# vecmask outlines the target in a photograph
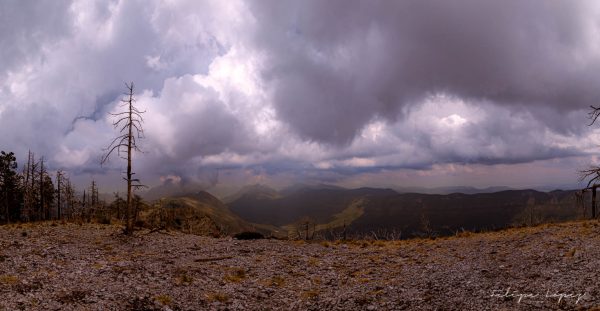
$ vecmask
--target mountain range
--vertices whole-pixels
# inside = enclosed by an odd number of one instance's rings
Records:
[[[342,228],[355,233],[366,234],[372,232],[396,231],[407,237],[424,234],[445,235],[452,234],[462,230],[474,231],[491,230],[517,225],[570,220],[581,216],[581,210],[576,208],[574,191],[562,191],[542,192],[534,190],[510,190],[483,192],[470,194],[457,192],[446,194],[402,193],[389,189],[368,188],[348,189],[333,187],[298,187],[292,190],[278,192],[265,186],[246,187],[243,193],[236,194],[235,199],[228,202],[230,210],[246,221],[269,224],[291,231],[299,230],[307,223],[311,223],[319,231],[334,231]]]
[[[357,236],[394,234],[402,237],[451,235],[461,231],[477,231],[492,230],[521,225],[571,220],[583,217],[583,211],[576,205],[575,192],[559,190],[544,192],[528,189],[524,190],[482,189],[460,187],[446,190],[458,190],[448,194],[435,194],[404,192],[390,189],[370,188],[347,189],[329,185],[298,185],[278,191],[264,185],[250,185],[221,200],[204,191],[189,194],[166,197],[157,201],[161,206],[180,211],[173,223],[182,228],[198,227],[209,218],[211,227],[224,229],[231,234],[243,231],[256,231],[281,237],[316,233],[324,236],[343,232]],[[460,190],[467,193],[456,192]]]

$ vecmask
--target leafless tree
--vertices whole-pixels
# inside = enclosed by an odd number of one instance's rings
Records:
[[[70,180],[70,179],[66,178],[66,181],[64,189],[65,193],[66,208],[67,206],[68,216],[71,219],[74,213],[76,202],[75,189]]]
[[[421,213],[420,220],[420,233],[423,237],[432,238],[436,235],[435,231],[434,231],[428,216],[424,213]]]
[[[57,218],[59,221],[62,217],[62,205],[63,203],[62,198],[63,198],[62,194],[64,187],[63,188],[64,178],[64,173],[62,170],[58,170],[56,173],[57,191],[56,189],[57,195]]]
[[[591,205],[592,218],[596,218],[596,191],[600,184],[596,183],[600,180],[600,166],[596,165],[592,165],[586,169],[579,171],[579,175],[580,181],[588,180],[587,186],[581,191],[584,192],[587,190],[592,190],[592,207]],[[591,121],[587,126],[592,126],[597,120],[600,116],[600,106],[598,107],[591,105],[591,110],[588,114],[588,116]]]
[[[75,212],[75,208],[76,202],[75,190],[73,186],[67,173],[61,170],[57,174],[57,181],[59,190],[58,193],[58,198],[59,202],[57,211],[59,219],[71,219]]]
[[[99,201],[98,188],[97,184],[94,179],[93,181],[92,179],[89,189],[88,187],[88,201],[86,202],[85,203],[87,207],[84,211],[85,217],[84,217],[87,222],[91,222],[93,217],[94,217],[97,212],[99,208]]]
[[[305,216],[296,223],[296,230],[297,238],[299,239],[303,239],[306,241],[314,239],[316,232],[316,221],[315,221],[311,218],[307,216]],[[312,225],[312,233],[310,232],[311,228]]]
[[[134,95],[134,83],[126,84],[127,92],[123,95],[127,96],[121,100],[121,104],[122,112],[110,114],[117,119],[113,123],[114,127],[119,129],[119,135],[110,144],[101,160],[101,164],[106,163],[111,155],[116,151],[117,155],[127,161],[127,170],[125,179],[127,183],[127,203],[125,217],[126,226],[125,233],[129,235],[133,233],[134,217],[132,217],[133,207],[133,199],[132,188],[137,188],[144,187],[137,179],[133,178],[132,163],[132,155],[134,151],[141,152],[137,143],[137,139],[142,139],[144,134],[142,125],[143,121],[142,114],[146,111],[141,111],[136,108],[134,104],[135,100]],[[122,156],[125,152],[126,156]]]
[[[38,168],[39,164],[35,162],[35,155],[30,150],[28,153],[28,160],[27,165],[23,169],[24,182],[23,186],[24,196],[24,204],[21,216],[23,220],[28,221],[36,219],[36,215],[34,211],[36,205],[37,195],[37,188],[35,187],[36,181],[36,175],[35,173]]]

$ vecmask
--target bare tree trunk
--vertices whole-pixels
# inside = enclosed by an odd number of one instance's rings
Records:
[[[60,220],[61,218],[61,187],[62,179],[61,181],[62,175],[62,171],[58,170],[60,171],[57,171],[57,219]]]
[[[306,222],[305,225],[305,231],[306,229],[305,236],[305,240],[308,241],[309,239],[309,222]]]
[[[40,205],[39,209],[40,217],[41,219],[45,218],[44,202],[43,183],[44,165],[43,156],[41,159],[40,178],[39,184],[40,198]]]
[[[25,180],[23,186],[23,210],[21,210],[21,218],[27,221],[29,221],[29,202],[28,198],[29,192],[28,187],[29,189],[29,168],[31,165],[31,152],[29,149],[28,154],[28,160],[27,164],[23,169],[23,173],[25,176]]]
[[[117,218],[120,222],[121,218],[121,204],[120,202],[122,201],[117,201],[116,207],[117,209]],[[116,199],[115,200],[119,199],[118,192],[116,193],[115,194]]]
[[[29,198],[30,200],[30,213],[33,213],[34,206],[34,200],[35,194],[34,196],[35,180],[35,167],[36,167],[34,155],[32,152],[32,156],[31,175],[31,185]],[[36,221],[39,215],[37,215],[33,217]]]
[[[133,97],[133,87],[131,87],[129,94],[129,102],[128,100],[129,108],[129,115],[128,134],[127,157],[127,200],[126,223],[126,230],[127,234],[132,234],[133,230],[133,224],[131,220],[132,204],[132,163],[131,159],[132,155],[133,123],[131,122],[133,115],[133,109],[132,105]]]
[[[67,182],[65,190],[66,204],[66,208],[67,214],[69,219],[72,219],[75,205],[74,198],[74,192],[75,192],[70,181],[70,179],[67,179]]]
[[[86,197],[86,193],[85,188],[83,192],[83,197],[81,211],[81,221],[83,222],[85,218],[86,208],[86,202],[87,204]]]
[[[107,149],[107,153],[102,158],[101,163],[105,163],[115,149],[119,153],[126,148],[127,158],[127,169],[126,173],[127,189],[127,194],[125,216],[125,233],[129,235],[133,233],[134,216],[133,205],[133,197],[132,188],[146,187],[139,183],[139,179],[133,179],[132,160],[133,151],[139,151],[135,138],[143,138],[143,130],[142,125],[143,119],[141,116],[144,112],[138,110],[134,105],[134,83],[126,84],[128,92],[124,95],[128,96],[121,100],[122,106],[127,110],[112,115],[120,118],[112,124],[116,127],[121,127],[120,135],[116,137]]]
[[[592,187],[592,205],[591,209],[592,213],[592,219],[595,219],[596,217],[596,192],[597,188],[595,187],[596,186]]]
[[[8,191],[5,190],[4,193],[4,202],[5,208],[6,222],[7,224],[10,223],[10,217],[8,199]]]
[[[533,226],[533,205],[531,205],[530,208],[530,215],[529,219],[530,217],[529,225],[532,226]]]

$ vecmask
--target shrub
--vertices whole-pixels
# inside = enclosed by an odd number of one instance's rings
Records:
[[[98,221],[100,224],[109,225],[111,224],[111,218],[105,215],[104,215],[98,219]]]
[[[265,238],[264,235],[258,232],[254,232],[246,231],[247,232],[242,232],[234,235],[234,238],[240,240],[252,240],[263,239]]]

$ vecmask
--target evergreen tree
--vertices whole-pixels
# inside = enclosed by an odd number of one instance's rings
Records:
[[[4,150],[0,154],[0,210],[3,214],[1,217],[5,223],[20,219],[20,212],[22,200],[22,196],[19,179],[20,178],[16,171],[18,164],[17,166],[16,158],[13,152],[6,153]]]

